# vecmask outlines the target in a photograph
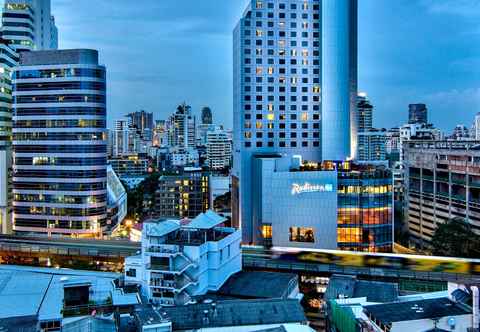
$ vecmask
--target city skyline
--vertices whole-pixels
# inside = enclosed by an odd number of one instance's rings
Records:
[[[165,118],[184,100],[190,105],[198,116],[203,105],[211,107],[216,121],[232,129],[232,64],[231,35],[236,22],[248,1],[230,3],[211,0],[195,3],[180,3],[171,1],[153,2],[141,7],[122,2],[112,9],[106,1],[94,4],[98,15],[90,18],[88,1],[73,3],[62,0],[54,0],[51,7],[60,31],[59,42],[61,48],[89,47],[102,49],[100,62],[109,68],[108,103],[108,124],[111,128],[114,121],[127,113],[143,109],[154,114],[155,118]],[[455,122],[470,126],[474,116],[480,109],[480,81],[478,49],[480,34],[475,24],[480,12],[474,9],[480,5],[473,0],[452,1],[404,0],[395,2],[371,0],[360,0],[359,5],[359,91],[366,91],[376,110],[374,121],[376,127],[395,127],[408,121],[408,103],[427,103],[433,124],[447,131],[453,130],[449,113],[454,107],[456,116]],[[141,17],[143,21],[135,33],[131,27]],[[96,34],[100,20],[106,28],[101,34]],[[152,48],[152,40],[159,45]],[[143,52],[150,47],[151,53]],[[182,55],[181,49],[189,50]]]

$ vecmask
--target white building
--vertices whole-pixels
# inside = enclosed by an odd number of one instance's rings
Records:
[[[207,161],[209,168],[213,170],[229,168],[231,160],[232,154],[232,142],[230,141],[226,132],[222,130],[217,130],[213,131],[207,131]]]
[[[168,155],[170,159],[170,165],[174,167],[197,166],[199,165],[199,154],[197,150],[192,148],[186,149],[171,149]]]
[[[474,124],[474,134],[475,140],[480,140],[480,113],[478,113],[475,115]]]
[[[170,116],[166,124],[167,135],[168,139],[168,145],[171,147],[187,149],[196,147],[196,118],[191,113],[191,106],[184,104],[178,106],[177,110]]]
[[[140,284],[144,295],[152,302],[162,305],[179,305],[189,303],[192,297],[205,294],[209,291],[217,291],[230,276],[241,270],[241,258],[240,245],[241,239],[240,230],[221,226],[227,220],[211,211],[201,214],[189,222],[174,220],[167,220],[154,223],[144,223],[142,234],[142,250],[140,255],[126,258],[125,281],[129,284]]]
[[[51,7],[50,0],[6,0],[4,6],[2,14],[2,26],[1,30],[3,39],[7,40],[14,50],[20,51],[43,50],[58,49],[58,31],[55,25],[55,20],[51,13]]]

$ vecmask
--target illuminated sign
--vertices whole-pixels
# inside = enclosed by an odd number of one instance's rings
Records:
[[[305,193],[320,192],[333,192],[334,188],[333,184],[311,184],[307,182],[303,183],[305,184],[301,184],[293,183],[291,193],[292,195],[296,195]]]

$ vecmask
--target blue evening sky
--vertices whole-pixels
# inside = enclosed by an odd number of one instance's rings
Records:
[[[183,100],[193,106],[194,111],[199,112],[200,108],[207,105],[212,108],[215,122],[225,124],[229,129],[232,125],[232,31],[248,0],[52,0],[52,8],[59,30],[59,44],[61,48],[94,48],[100,50],[101,62],[108,67],[108,102],[109,124],[129,112],[141,109],[154,112],[156,119],[166,118]],[[423,102],[428,104],[431,121],[436,125],[450,131],[456,123],[471,124],[474,114],[480,111],[480,0],[359,0],[359,90],[367,92],[375,108],[374,125],[380,127],[393,127],[406,122],[408,103]]]

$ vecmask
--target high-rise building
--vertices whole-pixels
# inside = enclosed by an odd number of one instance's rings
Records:
[[[358,161],[365,162],[376,162],[386,160],[386,155],[385,147],[386,141],[386,130],[378,129],[373,128],[373,106],[368,99],[365,93],[359,93],[357,100],[357,110],[356,114],[357,130],[357,152],[356,157]]]
[[[0,48],[2,56],[0,60],[0,233],[4,234],[11,233],[12,228],[11,217],[11,177],[12,155],[11,139],[12,137],[12,95],[11,74],[12,68],[18,63],[18,54],[9,47],[6,41],[0,39]]]
[[[142,110],[141,111],[128,114],[129,121],[129,125],[136,129],[140,135],[142,139],[149,140],[153,140],[153,131],[155,126],[153,119],[153,114]]]
[[[425,104],[409,104],[409,116],[408,123],[411,124],[426,124],[428,123],[428,119],[427,108]]]
[[[462,124],[457,124],[459,125],[456,125],[452,132],[452,134],[450,137],[451,139],[460,140],[469,140],[470,138],[470,130],[466,126]]]
[[[58,49],[58,32],[54,18],[51,14],[51,7],[50,0],[6,0],[4,6],[2,14],[2,26],[1,31],[3,39],[7,40],[11,47],[19,52],[22,51],[41,50]]]
[[[191,113],[191,106],[184,104],[178,106],[176,112],[170,116],[167,123],[168,139],[168,145],[171,147],[181,148],[182,149],[195,148],[196,144],[196,122],[195,117]]]
[[[13,94],[14,98],[13,145],[13,211],[14,231],[24,233],[33,233],[85,236],[99,236],[107,227],[107,162],[105,74],[105,67],[98,64],[98,51],[83,49],[68,50],[22,52],[20,58],[20,65],[15,68],[13,75]]]
[[[263,154],[301,155],[305,160],[314,161],[329,160],[344,160],[351,155],[351,128],[350,123],[351,113],[355,111],[356,93],[356,0],[307,0],[303,1],[293,0],[278,1],[268,0],[252,0],[235,28],[233,40],[234,46],[234,161],[232,185],[232,219],[235,226],[242,224],[243,240],[247,243],[253,242],[252,174],[253,156]],[[321,117],[326,121],[322,131]],[[322,143],[321,136],[327,141]]]
[[[201,111],[201,118],[202,124],[207,125],[212,124],[213,122],[213,118],[211,109],[208,107],[203,107]]]
[[[232,155],[231,150],[231,142],[226,132],[222,130],[216,130],[212,131],[207,131],[207,162],[210,169],[215,170],[224,169],[230,167],[231,157]]]
[[[156,191],[155,210],[156,214],[160,217],[168,217],[193,218],[209,209],[209,178],[208,174],[204,173],[201,168],[191,168],[185,167],[182,173],[177,175],[164,175],[159,178],[158,190]]]

